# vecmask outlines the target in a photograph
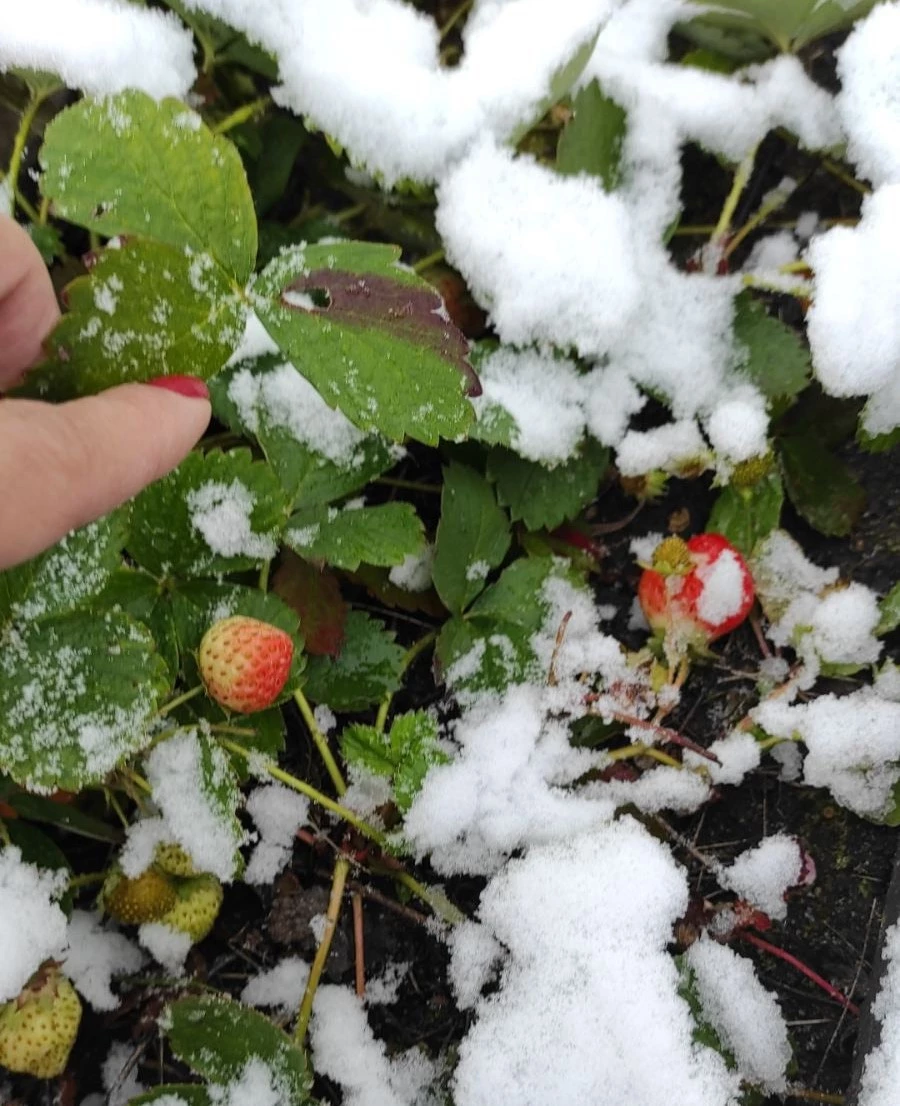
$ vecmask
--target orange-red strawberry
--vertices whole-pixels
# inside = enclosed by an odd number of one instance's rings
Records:
[[[677,537],[668,537],[654,551],[652,566],[645,569],[639,583],[638,598],[651,629],[665,637],[667,648],[679,653],[690,647],[702,650],[707,644],[737,627],[748,615],[754,600],[753,581],[746,563],[739,551],[719,533],[696,535],[686,542]]]
[[[248,714],[267,709],[278,697],[289,677],[293,655],[293,640],[285,631],[262,621],[247,616],[237,615],[216,622],[208,629],[201,642],[198,655],[200,675],[208,693],[215,701],[233,711]]]

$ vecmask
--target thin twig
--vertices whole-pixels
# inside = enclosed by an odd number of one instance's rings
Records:
[[[366,984],[364,928],[363,901],[362,893],[355,889],[352,893],[352,901],[354,938],[355,960],[355,985],[356,993],[360,998],[364,997]]]
[[[313,962],[300,1007],[294,1034],[294,1039],[298,1046],[302,1046],[306,1037],[314,999],[331,947],[339,916],[345,886],[350,867],[350,860],[342,855],[336,860],[328,907],[326,913],[324,931]]]

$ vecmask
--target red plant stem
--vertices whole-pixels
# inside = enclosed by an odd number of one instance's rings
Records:
[[[685,748],[706,759],[720,764],[719,758],[701,746],[674,730],[623,712],[611,711],[609,716],[626,725],[650,730],[660,736],[664,742]],[[585,702],[589,703],[602,697],[599,693],[589,693],[585,698]]]
[[[800,972],[842,1006],[855,1016],[859,1016],[860,1010],[848,997],[808,966],[791,954],[754,934],[745,931],[738,934],[739,937],[749,942],[758,948],[789,964]]]
[[[352,902],[354,933],[355,959],[355,989],[358,997],[363,998],[365,994],[365,973],[363,897],[359,890],[352,890]]]
[[[590,536],[583,533],[572,526],[563,524],[551,533],[552,537],[584,552],[596,560],[602,559],[606,553],[606,549],[600,544],[592,540]]]

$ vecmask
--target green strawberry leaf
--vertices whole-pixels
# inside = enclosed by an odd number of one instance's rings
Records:
[[[472,408],[463,393],[477,382],[467,361],[467,341],[446,316],[440,297],[432,286],[398,263],[400,247],[360,242],[330,242],[285,250],[255,279],[250,292],[254,310],[284,354],[312,384],[330,406],[338,407],[361,429],[376,430],[397,441],[407,436],[434,445],[439,437],[459,438],[472,422]]]
[[[738,356],[738,371],[770,400],[793,398],[808,385],[811,375],[811,364],[809,350],[799,335],[791,328],[769,313],[764,304],[759,302],[748,292],[743,292],[735,299],[734,340]]]
[[[95,393],[121,383],[146,381],[163,375],[182,374],[206,378],[218,371],[238,344],[244,329],[245,306],[232,291],[227,277],[210,262],[198,280],[201,259],[164,243],[135,239],[118,248],[103,251],[88,276],[77,279],[66,288],[69,308],[45,343],[51,359],[29,373],[19,393],[58,400]]]
[[[295,506],[312,506],[345,497],[394,465],[403,451],[378,434],[364,434],[340,412],[328,406],[308,381],[289,364],[271,354],[227,367],[209,384],[215,415],[235,431],[257,440]]]
[[[607,191],[613,191],[620,181],[622,148],[627,128],[627,115],[622,107],[604,94],[598,82],[594,79],[576,93],[572,101],[573,116],[560,135],[556,159],[556,170],[565,175],[583,173],[599,177]]]
[[[378,731],[375,727],[358,724],[347,726],[340,737],[341,753],[349,764],[358,765],[375,774],[389,778],[393,781],[394,796],[398,809],[404,813],[408,811],[427,773],[432,766],[449,762],[449,758],[438,745],[439,732],[436,719],[426,711],[416,711],[397,716],[387,734]]]
[[[268,464],[253,461],[247,449],[228,452],[191,453],[178,468],[143,491],[134,501],[131,537],[126,548],[138,564],[159,578],[175,576],[210,576],[254,567],[274,558],[286,516],[286,495]]]
[[[540,668],[531,640],[541,629],[549,613],[549,603],[543,598],[542,590],[549,579],[561,571],[549,556],[518,559],[504,571],[498,580],[477,599],[465,615],[452,618],[443,626],[436,644],[436,653],[444,677],[455,689],[504,691],[511,684],[547,676]]]
[[[377,703],[398,689],[405,653],[402,647],[395,644],[395,635],[384,628],[381,622],[361,612],[352,611],[347,618],[343,645],[337,658],[315,657],[308,661],[305,693],[313,702],[322,703],[337,711],[358,711]]]
[[[127,1106],[150,1106],[164,1099],[164,1106],[213,1106],[208,1089],[204,1086],[199,1084],[163,1084],[150,1091],[130,1099]]]
[[[310,1093],[313,1079],[304,1053],[290,1037],[263,1015],[223,996],[208,996],[183,998],[171,1004],[161,1020],[173,1052],[195,1072],[214,1083],[229,1084],[238,1079],[250,1061],[261,1061],[269,1068],[283,1099],[297,1106],[314,1106]]]
[[[0,573],[0,631],[6,622],[19,619],[29,621],[72,611],[87,604],[100,593],[121,563],[121,551],[125,543],[129,521],[129,509],[123,508],[66,536],[54,547],[30,561]]]
[[[99,609],[123,611],[142,623],[150,630],[161,656],[167,665],[173,685],[179,673],[179,657],[178,644],[169,597],[166,589],[153,577],[139,569],[121,567],[112,575],[103,591],[97,598],[95,606]]]
[[[780,440],[780,457],[785,489],[795,508],[817,531],[830,536],[847,536],[865,509],[866,497],[864,490],[855,476],[845,463],[827,449],[814,433],[789,435]]]
[[[495,448],[488,454],[487,477],[495,483],[498,501],[508,509],[513,521],[523,521],[529,530],[552,529],[579,514],[596,496],[600,481],[609,464],[609,451],[593,440],[587,438],[582,444],[577,455],[553,468],[522,458],[510,450]]]
[[[119,845],[123,839],[123,832],[107,822],[82,812],[76,804],[57,802],[50,798],[19,789],[10,781],[0,777],[0,798],[15,810],[21,819],[56,826],[73,834],[89,839]]]
[[[881,616],[875,632],[880,636],[890,633],[900,627],[900,583],[896,583],[891,589],[881,600],[879,605]]]
[[[85,99],[60,113],[47,128],[40,155],[43,195],[52,201],[53,214],[105,236],[123,235],[154,239],[186,253],[193,259],[198,291],[208,285],[211,261],[238,284],[243,286],[253,271],[256,252],[256,221],[251,194],[239,154],[227,139],[213,134],[194,111],[176,99],[158,102],[142,92],[130,91],[101,99]]]
[[[407,556],[421,552],[425,543],[423,525],[409,503],[391,502],[377,506],[336,508],[324,506],[305,508],[290,517],[284,536],[285,544],[307,560],[324,562],[336,568],[355,570],[362,562],[380,566],[400,565]]]
[[[488,574],[502,563],[511,543],[511,532],[508,518],[497,502],[494,491],[488,480],[475,470],[462,464],[452,463],[445,467],[440,520],[437,530],[432,575],[435,587],[445,606],[453,613],[459,614],[483,591]]]
[[[707,532],[721,533],[746,556],[750,556],[757,544],[779,525],[784,498],[784,492],[780,473],[772,471],[749,488],[737,488],[732,485],[722,491],[714,504],[706,527]]]
[[[76,791],[101,780],[127,756],[139,750],[147,739],[147,725],[169,685],[165,663],[156,651],[148,629],[124,614],[111,612],[101,615],[78,612],[11,627],[3,636],[0,652],[0,768],[23,786],[36,790],[62,789]]]
[[[797,51],[811,41],[847,27],[870,11],[878,0],[716,0],[714,13],[706,14],[692,22],[704,27],[764,35],[782,52]],[[693,0],[700,5],[703,0]]]

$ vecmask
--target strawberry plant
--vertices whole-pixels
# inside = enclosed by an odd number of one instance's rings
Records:
[[[212,426],[180,464],[111,512],[0,574],[0,1050],[10,1101],[39,1101],[33,1079],[72,1079],[60,1092],[124,1103],[452,1103],[747,1106],[785,1097],[831,1102],[846,1086],[813,1047],[858,1014],[861,971],[838,971],[838,954],[789,928],[842,867],[820,827],[833,824],[885,856],[900,816],[900,686],[890,652],[900,620],[888,461],[900,421],[899,268],[885,247],[900,215],[900,80],[898,4],[737,1],[717,4],[410,2],[245,5],[232,0],[71,0],[63,19],[0,15],[0,129],[12,119],[0,204],[25,227],[47,263],[65,306],[38,362],[4,394],[0,417],[83,400],[123,384],[165,386],[212,402]],[[733,856],[700,838],[706,819],[742,845]],[[862,1106],[885,1102],[874,1061]],[[887,1040],[900,1015],[879,999]],[[813,994],[833,1020],[806,1017]]]

